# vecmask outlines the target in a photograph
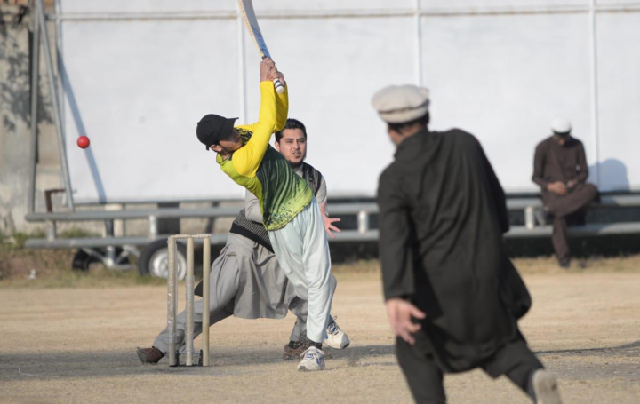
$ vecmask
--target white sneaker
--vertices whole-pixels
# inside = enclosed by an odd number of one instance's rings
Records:
[[[298,371],[313,371],[324,370],[325,366],[324,355],[323,351],[319,349],[314,346],[310,346],[305,352],[300,355],[301,360],[298,366]]]
[[[337,349],[343,349],[347,347],[350,343],[349,339],[347,335],[339,326],[335,320],[338,317],[332,317],[328,325],[326,330],[327,336],[325,339],[324,343],[332,348]]]
[[[536,401],[537,404],[562,404],[562,400],[558,388],[556,378],[549,372],[543,369],[537,369],[532,376],[532,385]]]

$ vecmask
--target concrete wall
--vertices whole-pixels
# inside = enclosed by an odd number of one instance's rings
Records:
[[[31,44],[33,21],[25,2],[0,0],[0,233],[8,235],[18,232],[33,232],[41,229],[41,223],[29,224],[25,219],[28,207],[30,128],[31,66]],[[41,44],[38,98],[38,122],[36,192],[36,211],[45,211],[44,190],[61,187],[60,159],[56,132],[52,120],[51,92],[44,59],[44,51]],[[74,228],[97,234],[102,233],[104,225],[100,222],[70,222],[57,225],[60,232]],[[209,231],[206,219],[183,219],[179,226],[189,232]],[[148,230],[146,220],[127,221],[125,232],[129,234],[146,234]],[[62,196],[53,194],[53,210],[64,209]],[[225,221],[216,221],[214,232],[226,232],[230,224]],[[55,22],[48,22],[49,35],[53,48],[56,32]],[[156,208],[156,204],[139,205],[126,207],[136,209]],[[206,207],[211,204],[191,204],[183,204],[184,208]],[[101,209],[107,206],[83,206],[78,209]],[[47,12],[52,12],[52,1],[46,0]],[[178,232],[180,228],[173,228],[171,232]],[[57,62],[53,54],[57,71]]]
[[[30,78],[29,64],[30,56],[29,27],[30,23],[28,15],[24,15],[25,9],[16,4],[9,5],[5,3],[25,3],[27,0],[0,0],[0,232],[9,233],[15,230],[24,232],[32,230],[39,225],[29,225],[23,220],[27,211],[29,154],[29,116]],[[426,77],[421,77],[424,81],[430,83],[431,89],[438,102],[434,102],[434,123],[447,121],[447,125],[440,124],[441,128],[446,128],[448,124],[445,113],[451,112],[462,116],[450,116],[450,121],[459,124],[463,127],[471,130],[482,138],[483,131],[479,123],[470,122],[466,123],[463,119],[470,119],[471,114],[461,114],[458,108],[446,107],[447,98],[445,90],[448,82],[444,76],[442,80],[438,80],[436,67],[443,75],[451,76],[451,70],[442,67],[447,59],[448,52],[452,48],[446,40],[459,38],[450,31],[454,21],[459,21],[463,28],[486,18],[461,16],[456,17],[450,16],[445,17],[437,14],[422,16],[422,32],[426,35],[423,43],[424,53],[433,52],[434,44],[440,44],[436,51],[442,51],[442,55],[435,57],[426,56],[419,59],[425,64]],[[51,122],[51,101],[48,82],[45,74],[45,64],[41,63],[39,95],[39,121],[36,208],[39,212],[44,210],[44,202],[43,193],[45,189],[56,188],[60,186],[59,154],[55,131]],[[626,84],[630,90],[636,87],[628,86],[628,82],[619,73],[619,69],[608,68],[604,67],[600,68],[603,82],[611,83],[611,93],[617,96],[624,93],[628,94],[629,101],[622,102],[626,108],[636,108],[637,104],[632,97],[637,97],[637,91],[614,91]],[[264,22],[266,30],[275,35],[269,37],[274,41],[274,49],[283,49],[288,48],[312,51],[314,47],[304,46],[292,46],[289,32],[285,30],[277,31],[277,27],[284,25],[282,21],[267,18]],[[133,1],[129,2],[125,0],[109,1],[68,0],[65,2],[88,8],[87,3],[92,7],[115,7],[120,3],[119,7],[132,7],[136,4],[146,10],[150,2],[142,1]],[[622,140],[618,139],[615,141],[619,148],[610,153],[620,153],[620,145],[623,145],[622,149],[628,149],[629,153],[633,153],[634,147],[628,147],[629,143],[638,138],[627,130],[616,130],[608,129],[606,133],[613,132],[622,134]],[[632,23],[638,14],[630,13],[625,18],[628,22],[628,31],[620,31],[620,37],[633,44],[639,32]],[[631,119],[637,120],[638,115],[634,113],[620,113],[621,107],[611,108],[607,107],[606,110],[616,112],[610,116],[621,116],[625,118],[626,128],[632,128],[636,130],[638,126]],[[624,62],[620,65],[626,66],[626,70],[635,71],[634,64],[616,54],[606,54],[608,48],[603,45],[600,49],[604,55],[604,59],[616,62],[619,60]],[[486,105],[483,97],[492,89],[484,90],[474,82],[473,86],[462,87],[465,93],[470,93],[470,88],[474,88],[480,102],[472,105]],[[303,8],[308,6],[300,6],[301,3],[290,0],[281,0],[261,3],[258,7],[265,7],[269,4],[280,4],[278,10],[289,9],[283,6],[284,2],[291,6],[296,5]],[[521,160],[526,162],[526,170],[503,170],[502,173],[517,172],[521,173],[529,185],[530,153],[527,151],[527,158]],[[333,155],[321,149],[322,145],[313,146],[310,156],[311,161],[322,161],[313,156]],[[589,106],[585,104],[589,94],[580,94],[571,96],[582,103],[577,109],[586,114]],[[604,20],[600,26],[602,33],[612,32],[619,33],[610,27],[615,23]],[[487,59],[486,53],[472,43],[469,47],[480,51],[473,53],[480,60]],[[517,28],[518,24],[512,21],[512,17],[503,17],[489,16],[488,18],[496,18],[504,23],[513,25]],[[142,233],[146,232],[146,225],[142,224],[137,230],[132,230],[138,226],[127,226],[127,232]],[[580,71],[586,78],[587,63],[580,63],[580,69],[566,69],[571,72]],[[367,7],[377,4],[382,8],[383,0],[369,2],[361,1],[357,3],[361,6],[366,3]],[[189,2],[161,2],[166,5],[171,3],[171,9],[175,11],[175,7],[181,7]],[[252,45],[244,44],[247,48],[247,59],[251,57],[256,58]],[[101,231],[101,224],[97,224],[85,227],[90,231],[98,233]],[[543,129],[535,133],[545,133],[548,120],[541,118],[536,120],[541,123]],[[293,77],[297,74],[308,73],[305,69],[293,69],[288,77]],[[586,18],[575,24],[582,31],[586,32]],[[78,48],[77,57],[91,60],[83,50],[83,48]],[[55,25],[51,22],[49,26],[50,39],[55,39]],[[488,40],[488,48],[503,49],[502,43],[496,44]],[[626,52],[626,49],[631,49],[630,45],[620,47],[621,50],[634,57],[636,64],[638,59],[633,52]],[[193,220],[182,220],[183,224],[194,225],[200,226],[201,221]],[[511,43],[517,50],[524,49],[520,42],[511,38]],[[498,142],[498,150],[505,147],[505,138],[497,138]],[[373,114],[372,110],[368,107],[368,99],[358,104],[364,105],[369,114]],[[299,52],[290,52],[293,58],[304,60],[309,58],[300,57]],[[529,52],[519,52],[520,59],[526,59],[530,57]],[[522,74],[518,69],[514,69],[506,62],[500,65],[509,67],[508,71],[516,71]],[[463,67],[477,70],[474,63],[466,63]],[[482,37],[475,35],[459,37],[465,40]],[[309,119],[318,119],[326,114],[309,115]],[[223,3],[203,2],[214,8]],[[89,19],[86,24],[91,32],[94,22]],[[61,199],[58,195],[54,201],[56,206],[61,206]],[[318,27],[326,28],[329,22],[318,22]],[[311,23],[305,18],[300,24],[306,27]],[[300,76],[299,80],[291,80],[301,83],[310,81]],[[311,127],[318,127],[323,123],[311,121]],[[622,13],[611,13],[609,17],[619,18]],[[581,135],[589,132],[588,127],[584,126],[583,130],[579,131]],[[286,66],[293,64],[293,60],[289,61],[283,60],[282,64]],[[467,77],[467,71],[455,75],[455,77]],[[483,80],[490,87],[496,83],[495,81]],[[495,34],[500,40],[509,39],[507,36]],[[98,138],[92,130],[92,140],[97,142]],[[540,35],[532,35],[526,34],[526,38],[536,38]],[[565,27],[565,24],[552,24],[553,27]],[[509,86],[504,85],[500,88],[508,88],[511,94],[513,89]],[[539,17],[526,15],[526,19],[536,19]],[[105,38],[112,40],[106,35],[113,35],[112,31],[107,31]],[[118,23],[124,26],[133,25],[129,22]],[[377,124],[377,120],[369,119],[362,119],[362,121],[371,121]],[[582,84],[583,92],[588,90],[588,86]],[[484,143],[491,144],[491,140],[488,136]],[[240,24],[237,28],[243,33],[244,28]],[[227,4],[228,10],[232,11],[234,6]],[[492,63],[488,68],[491,72],[495,67]],[[540,116],[541,112],[539,106],[535,109]],[[438,21],[443,25],[442,29],[438,29]],[[255,77],[254,73],[249,72],[248,77]],[[453,103],[457,100],[450,97],[449,102]],[[480,115],[485,116],[492,116],[488,112]],[[163,19],[168,17],[163,14],[158,18]],[[80,21],[74,20],[73,24],[79,25]],[[559,42],[549,36],[549,41]],[[337,1],[332,0],[324,3],[337,3]],[[152,36],[153,42],[157,42],[157,37]],[[369,80],[378,84],[381,80]],[[519,91],[523,94],[529,94],[532,92]],[[143,25],[147,26],[151,22],[145,21]],[[283,42],[282,46],[278,46],[278,40]],[[618,75],[620,83],[614,82]],[[331,110],[335,109],[334,105],[326,104],[330,106]],[[413,2],[398,2],[406,5]],[[325,142],[329,147],[333,147],[330,142]],[[561,13],[564,19],[565,14],[574,15],[570,13]],[[513,137],[508,137],[509,141],[514,142]],[[324,40],[324,36],[317,35],[317,37]],[[72,223],[68,226],[77,226],[77,223]],[[422,69],[415,68],[417,72],[422,72]],[[498,74],[492,74],[496,77],[503,78]],[[282,58],[286,58],[286,53],[283,52]],[[334,186],[337,180],[329,183]],[[507,102],[510,98],[506,97],[503,101]],[[582,0],[575,3],[587,3]],[[439,2],[427,2],[432,5]],[[461,91],[452,91],[457,95]],[[607,134],[607,141],[612,137]],[[485,3],[492,3],[492,1],[486,0]],[[440,41],[437,35],[443,36]],[[615,42],[609,39],[606,43]],[[484,21],[485,25],[493,25]],[[527,84],[528,80],[520,80]],[[194,121],[186,119],[186,123]],[[616,4],[621,1],[611,1]],[[500,155],[494,152],[492,156]],[[443,0],[440,5],[447,3]],[[371,90],[363,93],[370,94]],[[350,32],[343,27],[343,31]],[[539,31],[549,33],[543,29]],[[84,75],[91,78],[93,75]],[[305,122],[310,123],[305,117]],[[234,185],[225,180],[229,185]],[[285,39],[288,45],[284,45]],[[581,80],[586,83],[589,80]],[[533,149],[527,146],[527,150]],[[349,25],[352,29],[354,24]],[[61,224],[60,230],[64,229]],[[541,2],[547,4],[546,0]],[[523,75],[527,77],[534,75]],[[438,112],[440,107],[442,113]],[[113,145],[119,142],[112,142]],[[416,46],[416,51],[420,50]],[[586,55],[586,51],[581,53]],[[572,73],[572,77],[577,75]],[[606,90],[601,93],[606,94]],[[79,151],[74,147],[74,151]],[[318,163],[321,168],[322,163]],[[97,61],[102,63],[101,59]],[[431,64],[440,66],[431,66]],[[129,41],[128,37],[124,38]],[[255,109],[255,105],[251,108]],[[138,190],[133,187],[131,189]]]
[[[32,23],[26,6],[14,4],[0,4],[0,231],[7,234],[17,231],[33,231],[35,226],[26,224],[24,217],[27,212],[30,134],[29,128],[30,116],[30,43]],[[46,72],[42,62],[40,72],[40,81],[38,103],[38,148],[37,187],[37,209],[44,209],[44,201],[43,190],[60,186],[58,148],[54,128],[51,121],[51,100]],[[54,25],[50,23],[49,27],[53,35]]]

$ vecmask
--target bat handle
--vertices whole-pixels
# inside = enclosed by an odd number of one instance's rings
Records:
[[[274,85],[277,93],[280,94],[284,93],[285,87],[284,89],[284,85],[280,82],[281,81],[277,78],[273,80]]]
[[[280,94],[284,93],[285,88],[278,78],[277,78],[273,80],[274,85],[277,93]],[[262,58],[263,60],[267,58],[267,55],[264,55],[263,53]]]

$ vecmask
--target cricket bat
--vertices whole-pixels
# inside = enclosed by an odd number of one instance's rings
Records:
[[[237,0],[240,12],[241,12],[245,24],[253,40],[254,44],[258,50],[262,59],[268,58],[271,59],[269,51],[263,36],[262,36],[258,22],[253,7],[252,0]],[[276,78],[274,81],[276,92],[281,94],[285,91],[283,84]]]

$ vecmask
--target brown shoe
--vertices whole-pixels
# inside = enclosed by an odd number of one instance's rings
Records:
[[[290,344],[284,345],[283,360],[300,360],[300,355],[304,353],[308,349],[312,342],[304,337],[304,342],[298,342],[290,341]],[[330,360],[328,359],[332,359],[332,354],[325,351],[324,358]]]
[[[155,364],[161,360],[165,355],[164,353],[159,350],[154,346],[150,348],[140,348],[136,351],[140,360],[143,364]]]
[[[294,360],[299,359],[301,354],[305,352],[308,347],[308,345],[298,342],[290,341],[290,343],[284,346],[283,360]]]

